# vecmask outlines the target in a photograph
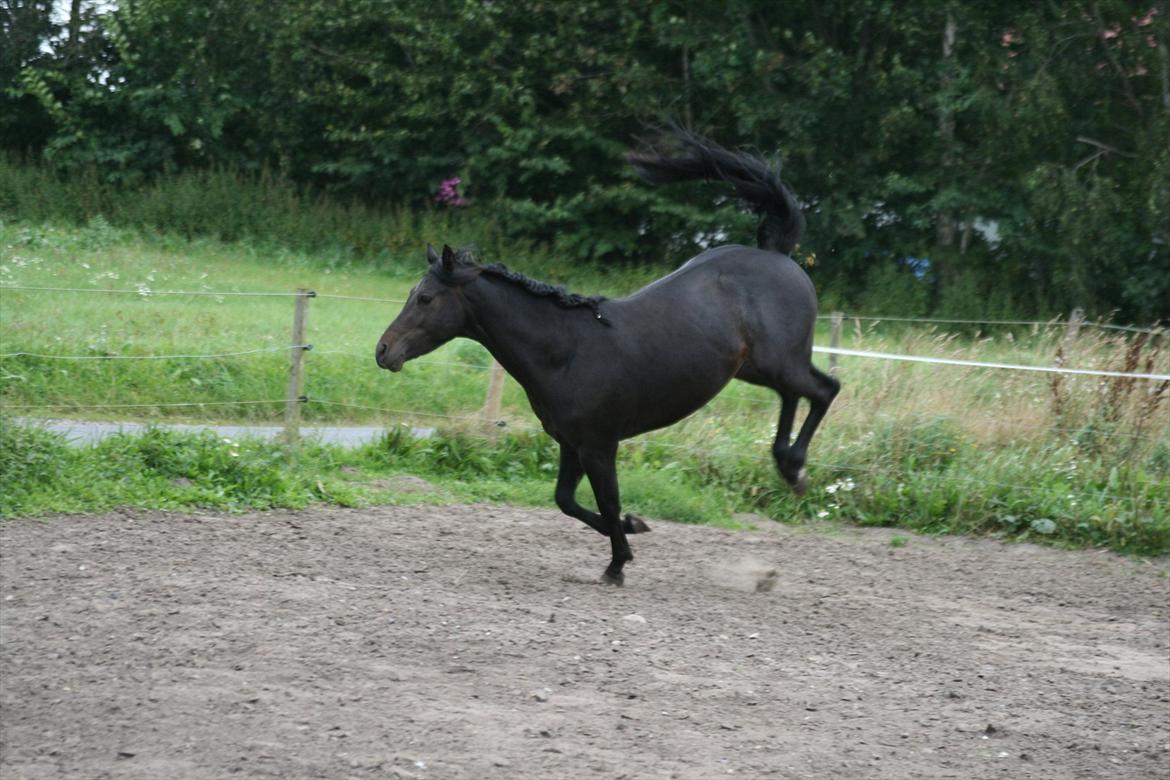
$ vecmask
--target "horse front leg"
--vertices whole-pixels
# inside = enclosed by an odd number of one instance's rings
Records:
[[[604,536],[610,536],[608,527],[600,514],[591,511],[581,506],[576,499],[576,490],[584,474],[584,468],[577,450],[561,442],[560,462],[554,497],[556,504],[566,515],[578,519]],[[648,532],[650,529],[643,519],[635,515],[626,514],[621,523],[626,534]]]
[[[582,448],[579,452],[582,465],[592,487],[602,519],[610,537],[612,558],[603,575],[603,582],[621,586],[624,582],[623,566],[634,558],[628,543],[620,512],[620,503],[616,467],[617,442],[595,448]]]
[[[559,470],[555,490],[555,502],[562,512],[581,521],[601,534],[609,537],[609,530],[600,514],[585,509],[576,501],[576,491],[584,473],[584,469],[577,451],[562,442],[561,446]]]

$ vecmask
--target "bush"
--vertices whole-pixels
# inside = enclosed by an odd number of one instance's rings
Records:
[[[108,464],[107,478],[114,479],[135,467],[142,477],[165,480],[169,487],[193,487],[209,505],[263,507],[307,503],[309,491],[288,467],[283,451],[278,446],[258,441],[237,441],[208,432],[182,432],[153,428],[140,435],[119,434],[102,441],[93,449],[98,462]]]
[[[50,484],[59,479],[70,461],[70,449],[63,436],[45,429],[8,420],[0,420],[0,497],[0,507],[5,506],[16,491],[26,491],[32,487]]]

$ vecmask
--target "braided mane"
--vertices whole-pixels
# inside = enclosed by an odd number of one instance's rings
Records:
[[[598,320],[605,322],[600,312],[600,304],[608,299],[603,296],[586,296],[571,292],[562,286],[550,284],[527,276],[519,272],[510,269],[500,262],[482,266],[478,263],[472,250],[468,248],[462,248],[456,251],[455,261],[458,265],[476,267],[482,272],[515,284],[534,296],[550,298],[561,308],[589,308]]]
[[[528,292],[536,296],[553,298],[557,305],[563,308],[578,308],[585,307],[590,309],[599,316],[599,304],[607,299],[603,296],[585,296],[568,291],[562,286],[554,285],[528,277],[519,272],[511,270],[501,263],[483,266],[483,272],[509,281],[520,286]]]

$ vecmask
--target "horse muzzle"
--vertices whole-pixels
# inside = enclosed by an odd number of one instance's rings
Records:
[[[377,347],[375,356],[376,362],[379,367],[395,373],[401,371],[402,367],[406,360],[404,350],[398,345],[393,349],[388,348],[384,342],[380,342]]]

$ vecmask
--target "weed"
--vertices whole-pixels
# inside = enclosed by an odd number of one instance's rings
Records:
[[[0,514],[11,514],[21,506],[29,494],[60,481],[74,460],[72,452],[62,437],[34,426],[19,425],[0,418]]]

